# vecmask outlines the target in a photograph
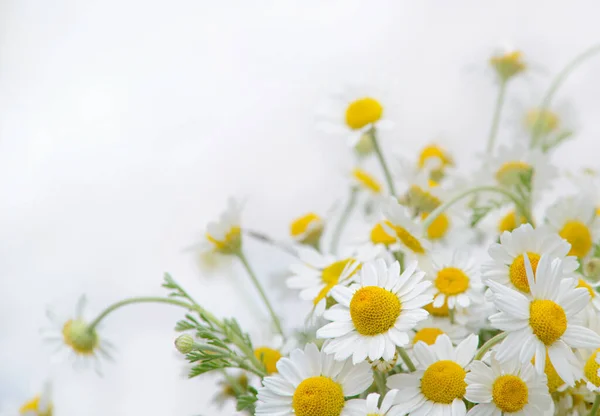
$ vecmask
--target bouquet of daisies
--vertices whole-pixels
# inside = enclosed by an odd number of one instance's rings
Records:
[[[269,342],[258,343],[233,318],[216,316],[200,304],[168,274],[163,282],[169,296],[129,298],[110,306],[93,319],[85,319],[81,309],[70,319],[55,318],[59,330],[56,338],[81,359],[109,353],[110,347],[98,333],[98,325],[110,314],[124,306],[144,302],[164,303],[181,307],[186,313],[176,325],[175,347],[188,360],[190,378],[213,372],[221,378],[219,401],[235,400],[239,412],[260,416],[412,416],[589,415],[600,414],[600,298],[595,288],[600,276],[599,190],[594,171],[584,170],[566,175],[571,184],[564,195],[556,192],[548,206],[537,206],[558,176],[550,160],[553,152],[573,134],[552,109],[555,92],[571,71],[586,58],[600,51],[598,46],[575,58],[556,78],[536,108],[525,113],[517,144],[496,144],[506,93],[513,81],[528,69],[520,51],[502,51],[488,61],[499,90],[485,154],[475,172],[461,172],[448,148],[440,143],[426,144],[417,155],[397,155],[382,147],[377,133],[389,127],[382,102],[369,92],[354,90],[338,97],[326,125],[348,137],[357,164],[348,174],[348,195],[343,204],[327,215],[308,212],[291,222],[289,241],[278,241],[241,223],[242,205],[232,199],[219,219],[209,223],[196,250],[203,259],[230,259],[241,263],[271,319]],[[301,328],[287,327],[245,254],[243,240],[254,239],[287,253],[291,261],[285,285],[305,302],[308,313]],[[37,398],[23,406],[21,414],[52,415],[51,401]]]

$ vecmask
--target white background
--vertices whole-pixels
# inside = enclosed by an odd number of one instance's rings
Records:
[[[87,293],[92,314],[121,297],[139,294],[161,295],[162,272],[169,271],[205,306],[220,316],[236,315],[254,333],[266,319],[262,308],[253,302],[254,293],[237,265],[211,277],[202,276],[191,255],[181,250],[197,240],[205,223],[219,214],[228,195],[247,197],[243,223],[284,239],[290,219],[310,209],[322,213],[346,191],[343,174],[351,157],[342,139],[328,137],[315,128],[316,106],[343,84],[359,80],[383,91],[387,116],[396,122],[396,129],[382,138],[385,149],[413,150],[432,138],[455,146],[456,158],[468,165],[484,147],[495,93],[491,75],[485,72],[485,61],[496,46],[506,42],[524,50],[536,70],[532,81],[514,85],[539,93],[567,61],[600,39],[598,1],[323,1],[279,1],[0,0],[0,404],[23,401],[50,375],[54,380],[57,416],[212,415],[220,414],[211,404],[213,379],[187,381],[180,376],[184,367],[173,351],[173,325],[182,313],[167,306],[144,305],[122,310],[106,319],[103,333],[117,346],[116,363],[103,363],[103,379],[89,371],[75,371],[66,361],[50,364],[51,350],[40,341],[39,328],[48,326],[44,313],[49,305],[69,315],[80,293]],[[579,141],[566,144],[554,160],[563,168],[596,163],[600,136],[600,62],[598,58],[581,67],[560,92],[574,110]],[[288,259],[257,243],[247,245],[252,260],[265,282],[272,282],[274,272],[281,271]],[[502,130],[501,140],[509,140],[511,127]],[[507,107],[505,122],[517,114]],[[231,406],[221,414],[232,415]]]

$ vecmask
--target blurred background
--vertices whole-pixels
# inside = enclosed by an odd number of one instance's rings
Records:
[[[174,322],[183,315],[176,307],[147,305],[132,306],[108,317],[101,333],[116,346],[115,362],[102,362],[102,378],[90,370],[75,370],[69,361],[54,358],[52,349],[41,341],[40,328],[51,326],[44,313],[49,307],[69,318],[81,293],[88,295],[88,317],[127,295],[162,295],[162,272],[170,272],[200,303],[219,316],[237,316],[246,329],[261,338],[266,315],[238,263],[211,274],[199,269],[194,255],[183,250],[200,239],[202,228],[222,211],[229,195],[246,198],[242,224],[286,240],[290,219],[311,210],[324,214],[347,190],[345,174],[353,157],[343,138],[330,137],[316,128],[317,106],[346,83],[365,83],[380,92],[387,116],[397,127],[382,136],[382,147],[409,155],[431,140],[443,141],[466,168],[477,161],[476,153],[484,149],[497,89],[486,62],[498,46],[507,45],[522,50],[533,71],[511,87],[499,140],[510,141],[522,107],[536,102],[555,74],[576,55],[599,41],[597,1],[408,1],[277,1],[0,0],[0,404],[21,403],[37,392],[46,378],[53,381],[56,416],[195,415],[234,415],[232,404],[219,410],[210,403],[217,390],[214,377],[185,380],[183,363],[173,348]],[[600,57],[581,66],[561,89],[556,102],[565,102],[578,138],[564,145],[553,161],[562,168],[597,165],[600,134]],[[281,309],[284,302],[276,289],[291,258],[248,239],[248,256]],[[287,322],[300,322],[295,303],[285,298]]]

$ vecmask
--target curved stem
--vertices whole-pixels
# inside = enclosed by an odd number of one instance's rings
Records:
[[[455,203],[469,195],[485,191],[499,193],[507,197],[513,201],[516,207],[518,212],[520,212],[530,224],[534,224],[532,218],[523,201],[519,199],[519,197],[511,192],[502,188],[491,186],[482,186],[470,189],[462,193],[457,195],[438,207],[428,215],[421,225],[426,231],[436,218],[444,212]]]
[[[244,232],[249,236],[264,243],[268,244],[279,249],[284,252],[293,256],[297,257],[297,254],[293,248],[284,243],[275,240],[263,233],[256,231],[252,230],[244,229]]]
[[[600,394],[597,394],[592,408],[589,414],[589,416],[597,416],[599,415],[600,405]]]
[[[417,371],[416,370],[416,368],[414,364],[403,347],[398,347],[398,351],[403,361],[410,371],[411,372]]]
[[[502,333],[498,334],[486,342],[477,352],[474,357],[474,360],[481,360],[487,351],[492,347],[503,340],[507,335],[506,331]]]
[[[341,234],[347,222],[356,202],[357,189],[353,187],[351,190],[350,195],[347,202],[345,207],[341,214],[338,222],[334,230],[331,241],[330,246],[330,254],[336,254]]]
[[[392,176],[387,164],[385,161],[382,151],[377,139],[375,127],[371,127],[371,129],[367,132],[370,134],[375,152],[383,170],[386,180],[390,194],[393,196],[396,194]]]
[[[250,266],[245,256],[241,250],[238,254],[238,256],[243,265],[251,279],[251,280],[268,310],[278,333],[285,339],[285,335],[282,328],[279,318],[275,312],[262,286],[258,280],[254,272]]]
[[[492,122],[491,128],[488,140],[487,147],[486,151],[488,155],[492,153],[494,148],[503,106],[504,102],[507,84],[507,80],[502,80],[500,84],[493,117]]]
[[[538,110],[542,114],[548,109],[555,94],[558,89],[572,71],[584,61],[596,53],[600,52],[600,45],[595,45],[573,59],[555,78],[542,100]],[[541,135],[542,120],[542,116],[536,118],[536,120],[532,128],[531,147],[535,147],[537,145]]]

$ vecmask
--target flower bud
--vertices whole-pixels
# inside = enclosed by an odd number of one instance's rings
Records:
[[[193,350],[194,342],[194,338],[188,334],[183,334],[178,337],[175,341],[175,346],[178,351],[183,354],[187,354],[191,352]]]

